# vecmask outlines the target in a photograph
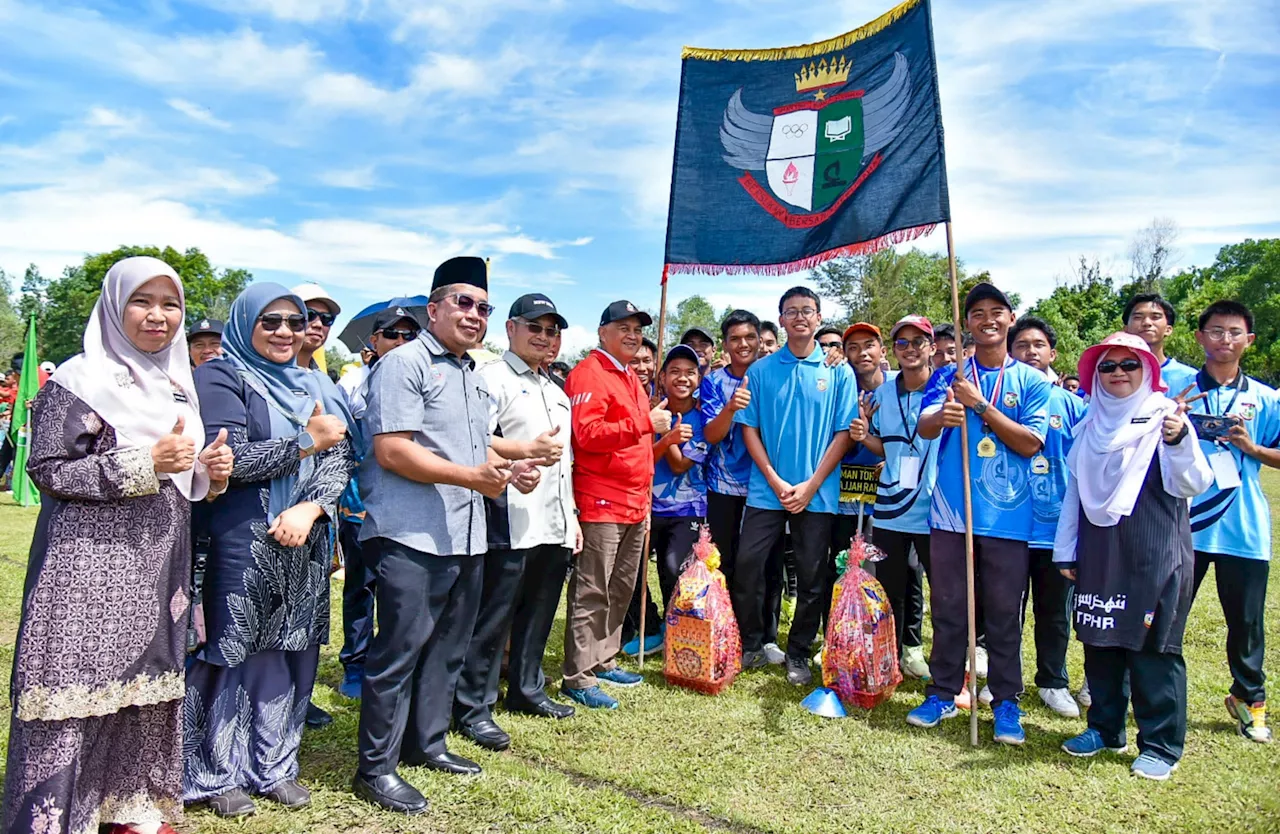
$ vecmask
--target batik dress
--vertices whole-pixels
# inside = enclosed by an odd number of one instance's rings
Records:
[[[96,832],[100,823],[149,823],[181,816],[181,710],[184,691],[183,664],[189,612],[190,534],[191,505],[172,482],[156,475],[149,447],[118,449],[115,431],[81,400],[53,381],[35,399],[28,471],[43,497],[31,550],[11,684],[12,717],[8,752],[3,821],[6,832]]]
[[[348,440],[309,460],[300,476],[288,506],[314,501],[324,512],[301,547],[283,547],[268,532],[268,503],[271,480],[299,474],[300,460],[296,437],[272,438],[267,401],[229,362],[219,361],[200,366],[195,375],[202,416],[210,441],[224,427],[236,458],[227,493],[215,503],[201,507],[194,522],[195,536],[210,540],[201,593],[206,642],[197,649],[189,667],[183,725],[183,800],[191,804],[238,788],[258,795],[297,777],[299,745],[318,664],[319,646],[329,641],[329,570],[332,551],[330,528],[338,500],[356,466]]]

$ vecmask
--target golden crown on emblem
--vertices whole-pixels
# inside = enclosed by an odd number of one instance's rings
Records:
[[[795,74],[796,92],[805,92],[827,86],[842,84],[846,82],[853,65],[841,55],[838,61],[833,58],[829,65],[824,57],[816,64],[812,62],[807,66],[802,66],[801,71]]]

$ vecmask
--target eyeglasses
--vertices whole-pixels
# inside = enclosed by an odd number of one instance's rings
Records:
[[[420,331],[413,329],[405,329],[385,328],[379,331],[384,338],[391,340],[399,340],[410,341],[415,339]]]
[[[804,307],[802,308],[791,308],[783,311],[782,316],[786,320],[790,321],[800,317],[811,318],[817,314],[818,310],[813,307]]]
[[[336,314],[323,312],[316,310],[308,309],[307,314],[307,321],[311,322],[318,319],[324,327],[331,327],[336,319]]]
[[[474,309],[481,318],[488,319],[496,308],[492,305],[485,302],[479,301],[470,295],[462,294],[454,294],[447,297],[452,299],[455,305],[463,312],[469,312]]]
[[[898,349],[904,350],[910,347],[918,349],[923,349],[930,341],[926,336],[919,336],[912,339],[899,338],[894,341],[894,346]]]
[[[840,348],[842,343],[838,342],[833,342],[819,343],[819,345],[824,351],[829,350],[833,348]]]
[[[1118,362],[1111,360],[1107,360],[1100,362],[1097,366],[1097,371],[1102,374],[1109,374],[1115,372],[1117,368],[1125,372],[1133,372],[1141,369],[1142,365],[1140,360],[1132,358],[1128,358]]]
[[[518,319],[529,331],[533,335],[545,334],[550,338],[555,338],[561,334],[561,328],[557,325],[544,325],[523,319]]]
[[[266,332],[277,332],[283,324],[287,323],[289,330],[298,334],[305,330],[307,320],[305,316],[299,313],[285,316],[279,313],[272,313],[259,316],[257,320]]]
[[[1215,328],[1207,330],[1201,330],[1211,342],[1221,342],[1227,340],[1234,342],[1243,340],[1248,335],[1247,331],[1239,329],[1233,329],[1229,330],[1222,328]]]

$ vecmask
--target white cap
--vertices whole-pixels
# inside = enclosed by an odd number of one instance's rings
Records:
[[[315,301],[323,301],[330,305],[334,314],[341,313],[340,305],[321,287],[317,284],[313,283],[307,283],[292,288],[292,292],[301,298],[304,302]]]
[[[50,361],[45,361],[40,364],[39,368],[47,373],[51,374],[56,370],[56,366]]]

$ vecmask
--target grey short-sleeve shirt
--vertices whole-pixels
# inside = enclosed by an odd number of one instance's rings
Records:
[[[368,404],[363,420],[368,436],[411,431],[416,442],[435,454],[463,467],[484,464],[490,440],[489,427],[490,396],[484,379],[474,371],[474,362],[449,353],[428,330],[423,330],[418,339],[387,354],[376,362],[368,384]],[[383,536],[420,552],[445,556],[480,555],[487,551],[485,509],[481,493],[449,484],[427,484],[409,480],[381,467],[371,453],[362,462],[358,481],[366,512],[360,540]]]

